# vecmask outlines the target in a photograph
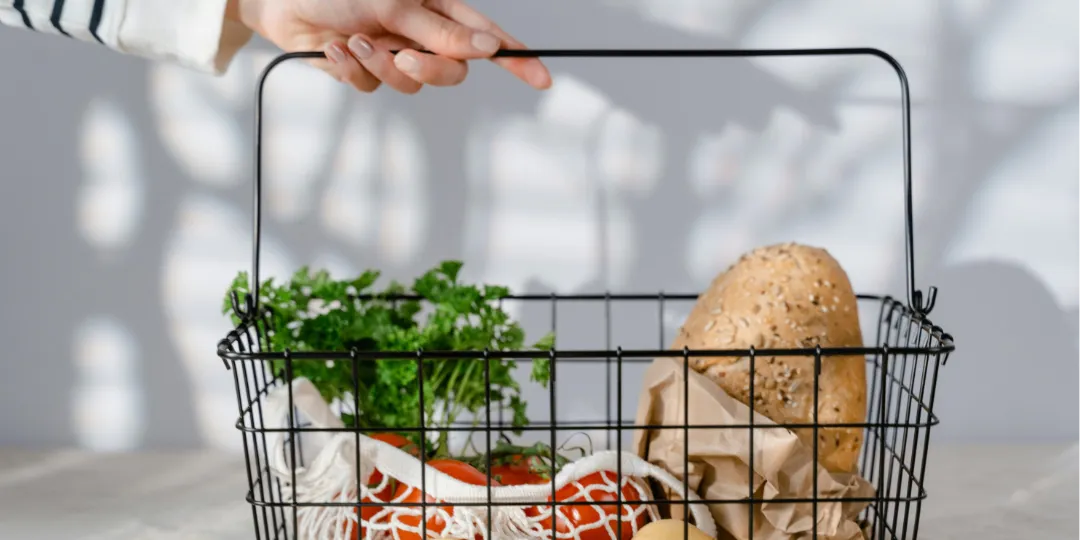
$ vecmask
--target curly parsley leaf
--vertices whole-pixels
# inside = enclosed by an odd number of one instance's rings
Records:
[[[506,287],[460,283],[461,261],[445,261],[416,279],[410,287],[394,282],[378,293],[372,290],[381,274],[370,270],[353,279],[336,280],[325,270],[298,269],[288,281],[279,285],[267,279],[260,288],[260,306],[266,310],[266,338],[271,351],[419,351],[504,351],[525,349],[525,334],[498,303],[510,293]],[[512,414],[514,428],[527,425],[526,406],[513,375],[517,363],[511,359],[489,358],[487,369],[482,358],[423,358],[423,394],[421,407],[420,370],[417,359],[339,360],[335,362],[293,361],[293,376],[309,378],[328,402],[340,401],[347,409],[355,402],[359,408],[341,415],[345,423],[363,428],[417,428],[421,423],[430,428],[450,427],[464,414],[475,415],[487,406],[486,368],[488,375],[493,406],[502,406]],[[239,325],[241,316],[232,309],[231,293],[243,296],[250,292],[249,277],[242,271],[232,283],[223,304],[223,312]],[[550,376],[549,358],[540,354],[533,360],[530,378],[546,387]],[[554,346],[554,335],[548,334],[531,347],[545,352]],[[435,456],[447,454],[445,431],[432,451]],[[274,376],[285,378],[283,362],[272,364]],[[418,320],[427,307],[426,320]]]

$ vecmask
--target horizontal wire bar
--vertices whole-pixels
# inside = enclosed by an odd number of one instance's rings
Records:
[[[514,427],[502,426],[488,428],[484,426],[470,427],[463,426],[429,427],[366,428],[360,429],[349,427],[332,428],[328,427],[254,428],[238,425],[237,429],[246,433],[357,433],[418,433],[467,432],[484,433],[488,431],[554,431],[559,432],[598,429],[617,431],[652,430],[718,430],[781,429],[811,429],[816,426],[812,423],[750,424],[656,425],[636,425],[632,424],[614,425],[561,423],[554,425],[530,425]],[[862,428],[866,429],[879,428],[930,428],[938,424],[936,419],[923,423],[839,423],[817,424],[818,429]]]
[[[560,501],[539,500],[519,502],[502,502],[496,501],[486,502],[430,502],[426,505],[451,508],[522,507],[532,506],[553,507],[592,506],[598,505],[597,501]],[[809,497],[797,498],[780,497],[769,499],[756,497],[739,499],[701,499],[690,501],[690,504],[760,504],[764,503],[783,504],[812,504],[815,500]],[[878,501],[902,503],[920,501],[926,497],[912,497],[882,498],[870,497],[851,497],[837,498],[819,497],[816,502],[869,503]],[[295,502],[296,507],[341,508],[367,507],[369,504],[359,504],[354,501],[346,502]],[[636,499],[624,500],[624,504],[655,505],[681,505],[684,501],[663,499]],[[249,504],[260,507],[277,507],[292,508],[293,502],[266,502],[248,499]],[[397,502],[371,505],[388,508],[415,508],[420,506],[420,502]],[[604,506],[613,505],[614,501],[604,501]]]
[[[890,347],[886,350],[881,347],[832,347],[819,349],[823,360],[834,356],[864,356],[882,354],[940,356],[953,351],[953,346],[949,344],[935,347]],[[356,356],[362,359],[401,360],[416,361],[419,356],[425,359],[482,359],[484,351],[415,351],[357,351]],[[638,350],[622,350],[623,358],[690,357],[742,357],[751,355],[751,349],[694,349],[687,351],[672,349]],[[556,350],[551,352],[558,360],[573,362],[608,358],[616,355],[614,350]],[[219,350],[219,356],[227,360],[244,361],[283,360],[287,355],[283,352],[237,353]],[[350,351],[289,351],[288,356],[294,360],[352,359]],[[796,357],[800,356],[813,357],[818,349],[812,348],[795,349],[758,349],[753,352],[756,356]],[[547,352],[522,350],[504,351],[492,350],[489,354],[489,358],[518,359],[551,358]]]
[[[489,299],[493,301],[518,300],[527,301],[556,301],[563,302],[586,301],[658,301],[661,297],[666,301],[697,301],[700,297],[700,293],[606,293],[538,294],[511,294]],[[350,297],[362,300],[411,301],[425,301],[425,297],[414,294],[357,294]],[[907,308],[901,302],[889,296],[870,294],[856,294],[857,300],[876,301],[889,305],[894,305],[901,309]]]

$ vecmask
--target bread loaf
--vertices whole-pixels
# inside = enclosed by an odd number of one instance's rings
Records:
[[[713,281],[690,312],[672,347],[676,348],[703,349],[796,348],[862,346],[857,301],[847,275],[835,259],[822,249],[790,243],[759,248],[745,255]],[[814,357],[790,356],[756,357],[753,409],[778,423],[813,423]],[[861,356],[826,356],[821,359],[818,424],[865,422],[867,396],[865,358]],[[830,472],[855,472],[862,443],[861,428],[825,428],[818,431],[819,462]],[[708,358],[691,358],[691,367],[717,382],[727,393],[749,405],[750,390],[749,359],[732,357]],[[812,428],[792,430],[808,445],[813,444]]]
[[[665,519],[648,524],[637,533],[632,540],[712,540],[709,536],[693,525],[687,526],[682,520],[669,519]]]

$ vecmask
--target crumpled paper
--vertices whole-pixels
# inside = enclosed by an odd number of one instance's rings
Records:
[[[640,457],[669,471],[706,500],[746,500],[749,496],[750,429],[746,428],[724,429],[699,428],[698,425],[748,425],[753,413],[755,426],[776,426],[774,422],[729,395],[710,379],[690,369],[686,393],[683,361],[677,358],[660,358],[653,362],[646,373],[636,420],[637,425],[688,426],[689,472],[684,464],[684,429],[635,430],[633,446]],[[873,498],[875,493],[874,487],[858,475],[831,473],[813,461],[813,452],[788,429],[754,427],[754,499],[808,498],[813,496],[813,467],[818,468],[818,537],[833,540],[853,540],[865,538],[856,517],[869,504],[821,500],[855,497]],[[810,503],[764,502],[753,506],[753,540],[782,540],[812,538],[813,508]],[[746,503],[725,503],[708,505],[720,531],[719,539],[749,540],[750,512]],[[669,506],[671,517],[682,519],[683,504],[673,504]],[[682,493],[667,492],[667,499],[681,502]],[[684,394],[689,402],[689,419],[684,418]]]

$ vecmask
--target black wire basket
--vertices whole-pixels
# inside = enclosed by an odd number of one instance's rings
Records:
[[[320,58],[323,53],[289,53],[274,59],[261,75],[257,90],[252,291],[243,298],[233,295],[233,311],[241,316],[241,323],[218,344],[218,355],[233,375],[239,415],[236,425],[242,436],[255,537],[261,539],[307,538],[298,515],[313,508],[344,509],[360,514],[373,504],[357,495],[352,499],[304,500],[286,486],[295,486],[298,472],[314,466],[305,454],[305,435],[347,434],[354,442],[355,461],[360,462],[361,436],[389,430],[317,426],[300,419],[291,383],[295,366],[307,362],[346,362],[356,374],[363,363],[379,359],[414,363],[422,410],[426,359],[476,359],[489,382],[493,360],[506,358],[529,363],[541,355],[550,362],[548,419],[513,428],[504,416],[505,408],[492,397],[490,382],[484,410],[471,423],[440,428],[421,425],[393,428],[394,432],[411,432],[425,439],[434,430],[466,433],[484,440],[488,448],[514,430],[532,435],[556,448],[567,432],[603,432],[602,448],[622,453],[628,446],[623,436],[637,430],[677,430],[687,440],[692,432],[707,430],[744,430],[750,442],[749,461],[753,471],[755,429],[812,429],[817,441],[818,431],[839,425],[817,422],[818,392],[814,391],[814,423],[756,425],[752,414],[747,425],[700,425],[687,422],[661,425],[639,425],[624,416],[622,405],[629,372],[662,357],[682,359],[683,381],[689,380],[690,357],[748,357],[750,373],[754,373],[756,357],[812,357],[817,381],[822,364],[837,356],[865,356],[868,370],[868,413],[865,422],[841,425],[865,432],[858,471],[874,488],[873,497],[828,499],[814,491],[811,497],[761,499],[748,475],[745,496],[716,500],[692,500],[685,483],[681,499],[625,500],[623,490],[617,489],[611,504],[622,517],[625,504],[683,506],[683,516],[690,516],[689,504],[739,504],[751,512],[766,502],[808,505],[816,517],[819,505],[839,502],[865,505],[858,517],[864,536],[876,539],[905,539],[918,537],[930,431],[939,422],[933,411],[938,372],[954,348],[952,337],[928,320],[937,292],[932,286],[925,296],[915,285],[910,144],[910,100],[906,76],[896,59],[877,49],[704,50],[584,50],[500,51],[500,56],[660,58],[710,57],[869,56],[883,59],[894,69],[900,80],[903,130],[907,291],[906,302],[883,296],[858,295],[860,312],[878,324],[863,337],[869,347],[778,349],[673,350],[666,347],[665,322],[673,309],[695,303],[696,294],[641,294],[509,295],[498,301],[544,317],[557,336],[561,317],[575,310],[590,310],[604,323],[588,349],[451,351],[375,351],[365,350],[307,351],[273,350],[267,335],[269,310],[259,302],[261,221],[263,92],[268,75],[285,60]],[[557,405],[560,374],[591,365],[593,377],[601,377],[606,410],[602,418],[560,420]],[[619,313],[628,310],[654,317],[658,327],[656,349],[624,349],[617,346]],[[538,507],[555,521],[557,508],[598,508],[594,502],[560,502],[552,477],[549,498],[513,504]],[[509,504],[491,500],[492,481],[488,479],[487,503],[456,504],[439,501],[439,507],[472,506],[488,516],[486,530],[476,530],[476,538],[493,538],[491,519],[493,509]],[[278,427],[267,420],[267,397],[277,390],[287,397],[287,424]],[[268,440],[283,437],[286,475],[271,475],[274,456]],[[814,519],[797,538],[819,537],[819,522]],[[422,537],[435,538],[426,520],[419,524]],[[632,538],[621,529],[596,538]],[[432,500],[414,502],[426,516]],[[426,493],[425,468],[420,466],[421,492]],[[689,400],[683,397],[684,419],[690,418]],[[743,537],[755,538],[752,518]],[[363,538],[355,529],[337,537]],[[688,445],[684,444],[684,469],[689,466]],[[613,472],[622,484],[622,461]],[[361,485],[360,467],[356,467],[354,485]],[[818,486],[818,469],[813,470],[813,486]],[[548,538],[574,537],[549,532]],[[813,444],[813,457],[816,464],[819,449]],[[354,400],[360,392],[358,383],[353,389]],[[417,300],[404,296],[393,300]]]

